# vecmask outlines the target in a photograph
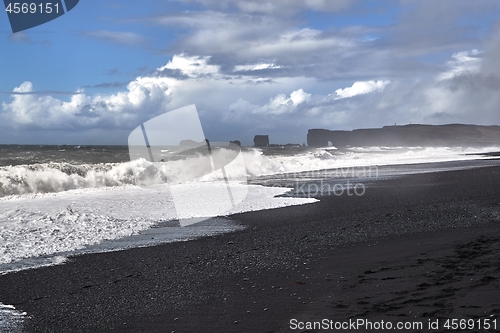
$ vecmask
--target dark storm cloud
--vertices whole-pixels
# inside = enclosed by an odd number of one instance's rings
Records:
[[[469,121],[473,122],[490,123],[500,124],[500,44],[500,26],[498,26],[490,41],[486,46],[480,68],[478,72],[466,73],[457,76],[450,80],[449,84],[449,88],[454,97],[454,105],[459,112],[465,115]]]

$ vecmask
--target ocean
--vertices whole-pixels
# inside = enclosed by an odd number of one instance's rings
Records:
[[[281,147],[257,148],[243,147],[238,155],[239,164],[231,162],[210,173],[197,177],[204,156],[192,155],[185,158],[174,157],[168,149],[160,150],[163,162],[150,162],[144,159],[130,161],[128,146],[42,146],[0,145],[0,274],[48,265],[63,264],[74,255],[86,253],[112,251],[133,247],[148,246],[166,242],[185,241],[199,237],[234,231],[243,228],[229,215],[243,212],[314,203],[322,195],[362,195],[380,180],[416,173],[472,168],[498,164],[494,157],[483,155],[488,152],[500,151],[500,147],[479,148],[441,147],[374,147],[337,149],[333,148],[293,148]],[[0,304],[0,331],[22,332],[22,318],[28,315],[18,312],[13,306]],[[225,154],[224,149],[214,148],[214,154]]]

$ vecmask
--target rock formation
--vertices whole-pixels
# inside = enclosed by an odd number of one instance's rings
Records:
[[[241,147],[241,142],[238,140],[233,140],[235,141],[230,141],[230,143],[234,144],[240,147]]]
[[[265,147],[269,146],[269,136],[267,135],[255,135],[254,140],[254,145],[257,147]]]
[[[459,124],[437,125],[430,125],[410,124],[412,125],[394,126],[385,126],[382,128],[358,129],[351,131],[332,130],[320,129],[311,129],[308,131],[307,138],[308,145],[317,147],[332,145],[338,148],[343,148],[347,146],[440,146],[487,146],[500,145],[500,126],[486,126]]]

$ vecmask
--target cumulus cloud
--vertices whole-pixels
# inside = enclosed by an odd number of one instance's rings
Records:
[[[42,128],[48,126],[55,124],[59,126],[75,114],[75,111],[79,105],[88,103],[88,98],[80,94],[72,96],[69,102],[64,102],[50,96],[40,96],[29,94],[16,94],[12,96],[12,103],[1,103],[4,111],[2,115],[10,119],[9,123],[16,125],[21,125],[34,124]],[[32,83],[27,81],[23,83],[18,87],[14,88],[14,93],[29,93],[33,91],[33,87]]]
[[[172,72],[177,72],[190,78],[211,77],[216,77],[219,73],[219,67],[216,65],[212,65],[208,63],[210,57],[206,56],[196,56],[174,55],[171,61],[166,65],[162,67],[157,70],[158,72],[162,72],[166,70],[170,70]]]
[[[68,102],[49,96],[43,96],[28,94],[33,91],[33,84],[27,81],[14,89],[9,103],[3,101],[1,117],[4,126],[24,127],[24,126],[48,129],[61,129],[103,127],[128,127],[156,112],[163,109],[164,103],[168,103],[169,97],[169,89],[168,82],[154,78],[144,78],[136,79],[128,84],[127,90],[105,96],[100,95],[92,97],[86,95],[83,91],[72,96]],[[149,109],[151,113],[143,113],[145,109]]]
[[[149,76],[141,76],[128,83],[126,90],[106,95],[87,96],[83,90],[79,91],[67,101],[50,96],[37,94],[31,82],[27,81],[15,88],[11,94],[11,101],[2,103],[2,126],[28,126],[49,129],[104,127],[108,126],[130,128],[154,116],[172,109],[195,103],[201,107],[200,111],[220,112],[226,101],[230,103],[248,92],[252,95],[261,95],[265,91],[274,92],[282,87],[261,87],[254,85],[248,88],[250,78],[243,78],[239,75],[229,76],[220,72],[219,66],[208,64],[209,57],[195,57],[176,55],[164,66],[159,68]],[[308,99],[309,95],[302,90],[297,90],[284,103],[299,104]],[[178,73],[182,78],[156,74],[163,73],[167,69]],[[255,83],[259,82],[261,78],[255,78]],[[277,99],[273,104],[280,104]],[[287,87],[287,83],[283,82],[283,86]]]
[[[300,124],[300,120],[305,113],[308,118],[306,109],[315,97],[300,86],[306,87],[313,81],[302,78],[290,78],[264,82],[261,77],[243,77],[237,74],[229,75],[222,72],[218,66],[209,64],[209,57],[192,57],[184,55],[175,55],[169,63],[159,68],[149,76],[141,76],[130,82],[125,90],[106,95],[89,96],[82,90],[68,100],[58,99],[51,96],[42,96],[31,94],[34,90],[32,82],[25,82],[15,88],[9,102],[2,103],[2,111],[0,115],[2,127],[21,128],[36,128],[48,130],[80,130],[100,128],[105,129],[130,129],[147,120],[164,112],[193,103],[197,105],[207,135],[223,140],[252,138],[256,129],[273,127],[285,132],[287,127],[282,125],[288,123],[295,127]],[[156,75],[156,72],[162,72],[166,69],[177,72],[182,78]],[[226,128],[221,131],[221,121]],[[290,115],[297,117],[294,121]]]
[[[11,101],[2,103],[3,111],[0,115],[3,126],[30,127],[49,129],[80,129],[103,128],[131,129],[143,122],[164,112],[193,103],[197,105],[207,136],[216,137],[221,140],[237,139],[249,141],[257,132],[270,132],[277,141],[293,141],[291,137],[304,136],[308,128],[322,128],[345,129],[409,123],[489,122],[498,119],[497,110],[500,100],[496,89],[500,83],[499,76],[488,71],[483,62],[490,59],[487,52],[475,50],[457,52],[442,65],[443,71],[435,77],[447,77],[442,80],[381,80],[355,81],[345,88],[332,89],[332,93],[322,94],[313,92],[316,80],[301,78],[282,78],[257,84],[262,78],[258,76],[251,77],[224,73],[219,66],[210,63],[210,57],[191,56],[180,54],[148,76],[140,76],[128,84],[126,90],[106,95],[88,96],[83,90],[65,100],[43,95],[29,94],[35,90],[30,82],[25,82],[14,89]],[[486,78],[490,78],[490,88],[485,90]],[[168,76],[167,69],[176,75]],[[468,67],[468,71],[455,69]]]
[[[355,82],[351,87],[347,87],[343,89],[338,89],[335,91],[339,99],[344,98],[349,98],[358,95],[370,93],[374,91],[383,91],[386,86],[391,83],[388,80],[384,81],[380,80],[378,81],[367,81]]]

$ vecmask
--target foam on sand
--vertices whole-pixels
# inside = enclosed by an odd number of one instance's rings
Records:
[[[56,193],[41,194],[26,196],[11,196],[0,200],[0,266],[0,271],[10,270],[11,266],[7,265],[23,259],[45,256],[53,256],[58,253],[72,251],[107,240],[117,239],[137,234],[157,224],[178,219],[167,185],[159,185],[145,188],[131,185],[110,188],[94,189],[82,189]],[[279,198],[274,197],[287,192],[287,188],[266,188],[261,186],[240,184],[249,191],[245,201],[228,211],[223,210],[219,212],[210,210],[210,216],[227,215],[241,212],[259,210],[313,202],[315,199]],[[214,184],[199,182],[174,185],[195,200],[197,191],[205,191]],[[213,206],[212,201],[218,201],[217,197],[212,196],[208,201],[194,203],[190,215],[182,218],[206,218],[207,207]]]
[[[14,306],[10,305],[5,305],[0,302],[0,332],[7,333],[14,333],[23,332],[23,320],[27,314],[23,312],[18,311]]]

